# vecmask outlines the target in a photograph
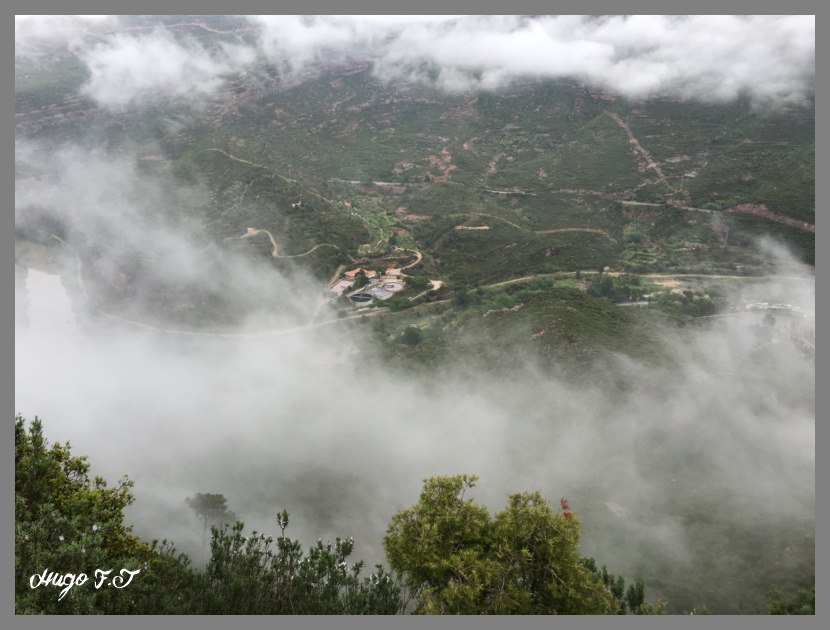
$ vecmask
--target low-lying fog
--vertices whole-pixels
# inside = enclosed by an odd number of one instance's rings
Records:
[[[358,360],[332,362],[333,350],[360,341],[361,331],[336,325],[279,335],[221,337],[160,334],[119,323],[80,328],[59,276],[32,269],[18,277],[18,304],[28,316],[16,329],[16,409],[27,417],[41,416],[50,440],[70,440],[75,453],[89,455],[94,471],[114,482],[125,473],[135,480],[137,501],[127,514],[142,537],[171,539],[198,561],[203,559],[200,524],[183,500],[197,492],[219,492],[248,527],[275,534],[274,513],[286,507],[293,517],[289,533],[305,542],[341,535],[357,538],[356,556],[369,564],[384,560],[380,540],[393,512],[416,501],[424,477],[468,471],[482,477],[473,496],[498,510],[509,492],[539,489],[554,503],[565,494],[584,522],[584,550],[617,572],[640,571],[647,556],[678,563],[691,562],[706,541],[691,513],[703,511],[747,529],[785,519],[812,532],[814,512],[814,361],[787,340],[765,341],[742,317],[722,318],[721,325],[672,342],[669,330],[654,333],[671,345],[678,367],[668,371],[619,358],[579,384],[560,382],[534,368],[493,381],[461,358],[436,384]],[[809,272],[783,257],[781,267],[804,278],[753,286],[748,302],[774,296],[810,311],[814,308],[814,284]],[[627,390],[618,390],[606,373],[627,373]],[[256,321],[246,331],[267,329],[267,321]],[[317,299],[297,292],[291,299]]]

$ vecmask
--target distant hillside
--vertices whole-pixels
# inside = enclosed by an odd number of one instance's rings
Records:
[[[96,139],[114,152],[132,153],[145,177],[166,177],[207,188],[209,202],[179,211],[199,226],[205,242],[242,249],[278,268],[306,267],[322,282],[342,264],[388,257],[403,249],[420,251],[424,259],[414,271],[459,286],[473,287],[527,275],[611,267],[636,273],[761,273],[765,262],[753,239],[769,233],[788,244],[804,262],[814,262],[814,104],[771,111],[755,110],[748,100],[718,105],[655,98],[636,103],[571,81],[524,82],[507,90],[449,95],[418,83],[380,82],[367,63],[342,62],[286,78],[268,64],[229,78],[226,86],[197,110],[172,103],[116,113],[101,110],[78,92],[87,72],[67,50],[55,49],[36,65],[24,58],[16,59],[15,107],[17,137],[49,144]],[[170,27],[211,47],[250,36],[234,19],[208,23],[170,19]],[[242,239],[250,227],[261,236]],[[134,18],[136,28],[148,27],[146,20]]]

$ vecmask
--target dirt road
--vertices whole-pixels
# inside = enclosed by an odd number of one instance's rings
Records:
[[[414,296],[409,298],[411,302],[414,301],[421,297],[425,295],[430,291],[436,291],[443,286],[443,282],[439,280],[431,280],[432,288],[425,290],[418,294]]]
[[[249,160],[236,156],[218,148],[207,148],[197,153],[210,152],[216,152],[221,154],[232,160],[261,169],[267,170],[287,183],[295,184],[299,186],[300,184],[297,180],[283,175],[270,166],[265,165],[253,162]],[[310,195],[318,198],[328,203],[335,204],[336,202],[321,195],[313,191],[303,188],[303,195]]]
[[[416,260],[413,262],[401,268],[403,270],[413,267],[419,263],[420,263],[423,257],[421,252],[417,250],[404,250],[407,251],[412,251],[414,252],[416,256]]]
[[[669,183],[660,167],[652,157],[639,142],[626,122],[617,114],[604,109],[604,113],[616,121],[619,126],[625,131],[629,138],[630,142],[641,157],[645,162],[646,168],[652,168],[657,174],[662,182],[668,187],[670,187]]]
[[[258,234],[263,233],[267,234],[272,244],[272,257],[277,258],[294,258],[307,256],[322,247],[332,247],[339,249],[337,245],[330,243],[317,244],[307,251],[300,254],[288,255],[280,255],[278,252],[278,248],[275,240],[270,231],[256,228],[248,228],[246,233],[239,237],[241,239],[249,238]]]
[[[598,234],[613,242],[617,242],[615,238],[605,231],[597,228],[577,227],[557,228],[542,230],[534,230],[517,224],[509,220],[499,216],[482,213],[455,213],[447,216],[486,217],[504,222],[517,229],[539,235],[545,235],[559,233],[578,232]]]

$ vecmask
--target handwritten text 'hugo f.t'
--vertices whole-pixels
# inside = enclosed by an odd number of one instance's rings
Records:
[[[73,587],[85,585],[90,579],[88,575],[84,573],[74,574],[70,573],[62,574],[46,569],[40,574],[31,575],[29,582],[32,590],[42,586],[50,586],[62,588],[58,600],[61,600]],[[119,573],[110,578],[113,569],[105,570],[96,568],[95,575],[94,589],[99,589],[107,583],[117,589],[122,589],[128,586],[132,581],[134,576],[140,573],[140,569],[135,570],[121,569]]]

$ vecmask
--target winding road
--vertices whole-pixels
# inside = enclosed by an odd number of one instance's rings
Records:
[[[307,251],[300,254],[288,255],[280,255],[278,252],[278,246],[271,232],[267,230],[255,228],[248,228],[246,233],[239,237],[241,239],[246,239],[261,233],[266,233],[272,243],[272,258],[295,258],[307,256],[322,247],[333,247],[336,249],[340,249],[337,245],[330,243],[317,244]]]
[[[219,153],[234,161],[245,164],[268,171],[272,173],[287,183],[295,184],[301,186],[298,180],[284,176],[273,168],[269,166],[261,164],[236,156],[218,148],[207,148],[195,153],[214,152]],[[335,204],[336,202],[323,196],[313,191],[303,187],[303,195],[307,194],[318,198],[328,203]]]
[[[517,224],[505,218],[494,215],[482,213],[456,213],[447,215],[448,216],[485,217],[495,219],[503,222],[517,229],[539,235],[543,235],[559,233],[580,232],[598,234],[615,243],[618,241],[606,231],[597,228],[577,227],[556,228],[541,230],[534,230]]]
[[[145,330],[160,333],[174,335],[204,337],[249,338],[268,336],[277,336],[324,326],[331,325],[341,322],[368,316],[374,316],[390,311],[388,307],[377,308],[365,313],[313,323],[314,319],[319,311],[319,306],[308,325],[283,329],[273,329],[248,333],[232,333],[203,331],[183,330],[160,328],[152,325],[119,316],[97,307],[89,306],[90,310],[109,319]],[[59,236],[49,233],[50,237],[56,240],[71,251],[75,259],[78,286],[84,299],[90,304],[90,298],[83,280],[83,263],[76,250]],[[287,258],[310,254],[315,249],[325,244],[316,246],[303,254],[292,256],[282,256]]]

